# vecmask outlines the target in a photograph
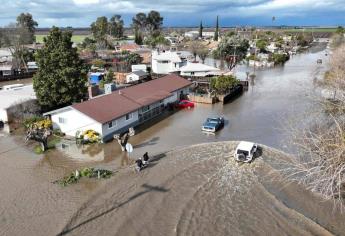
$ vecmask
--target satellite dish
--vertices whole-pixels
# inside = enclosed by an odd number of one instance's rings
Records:
[[[129,153],[133,152],[133,146],[129,143],[127,143],[125,147],[126,151]]]

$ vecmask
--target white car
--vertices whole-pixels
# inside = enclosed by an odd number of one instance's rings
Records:
[[[238,145],[236,149],[234,154],[234,158],[238,161],[245,162],[251,162],[253,159],[256,152],[258,148],[258,145],[254,143],[245,141],[241,141]]]

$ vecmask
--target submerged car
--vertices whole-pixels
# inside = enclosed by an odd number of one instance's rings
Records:
[[[176,103],[176,107],[181,108],[179,109],[189,108],[187,109],[194,108],[194,103],[188,100],[181,100],[177,105]]]
[[[214,133],[218,131],[219,130],[224,127],[224,118],[222,117],[218,117],[214,118],[208,118],[202,126],[202,131],[208,132],[212,132]]]
[[[238,145],[236,149],[234,154],[234,158],[238,161],[243,162],[250,162],[254,159],[255,153],[256,153],[258,149],[258,145],[254,143],[251,142],[241,141]]]

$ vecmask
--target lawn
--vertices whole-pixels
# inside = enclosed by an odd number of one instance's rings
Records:
[[[83,38],[90,37],[89,35],[73,35],[72,37],[72,41],[75,43],[80,43],[85,39]],[[43,43],[43,38],[47,36],[48,35],[36,35],[36,42],[39,43]]]

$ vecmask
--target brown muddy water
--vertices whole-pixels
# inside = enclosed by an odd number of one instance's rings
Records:
[[[293,57],[285,66],[257,72],[257,76],[247,91],[238,99],[227,105],[207,105],[197,104],[195,109],[180,111],[164,119],[152,121],[151,126],[129,139],[135,148],[130,157],[121,151],[116,142],[79,148],[71,142],[65,141],[65,148],[50,150],[44,155],[35,155],[32,150],[35,144],[23,145],[23,137],[16,135],[0,134],[0,235],[56,235],[60,233],[76,235],[106,234],[129,235],[326,235],[330,233],[341,235],[344,229],[341,225],[343,217],[337,212],[334,216],[331,203],[322,201],[299,186],[291,185],[286,186],[277,176],[278,181],[270,181],[266,174],[274,169],[268,161],[261,161],[252,166],[239,167],[233,163],[227,161],[234,144],[210,145],[187,147],[194,144],[234,140],[249,140],[292,153],[286,142],[288,138],[284,128],[284,120],[291,116],[302,113],[314,105],[309,94],[314,90],[313,78],[321,76],[327,65],[316,65],[317,58],[328,59],[321,47],[313,50]],[[51,183],[74,170],[86,166],[95,166],[119,171],[110,180],[94,181],[84,180],[75,185],[64,188]],[[129,167],[135,158],[147,151],[152,156],[171,150],[180,150],[166,155],[149,168],[138,175]],[[215,115],[223,115],[226,120],[225,128],[215,135],[208,135],[201,132],[201,125],[206,118]],[[268,160],[274,161],[285,156],[272,151],[263,154]],[[248,68],[241,66],[237,72],[239,76],[244,76]]]

